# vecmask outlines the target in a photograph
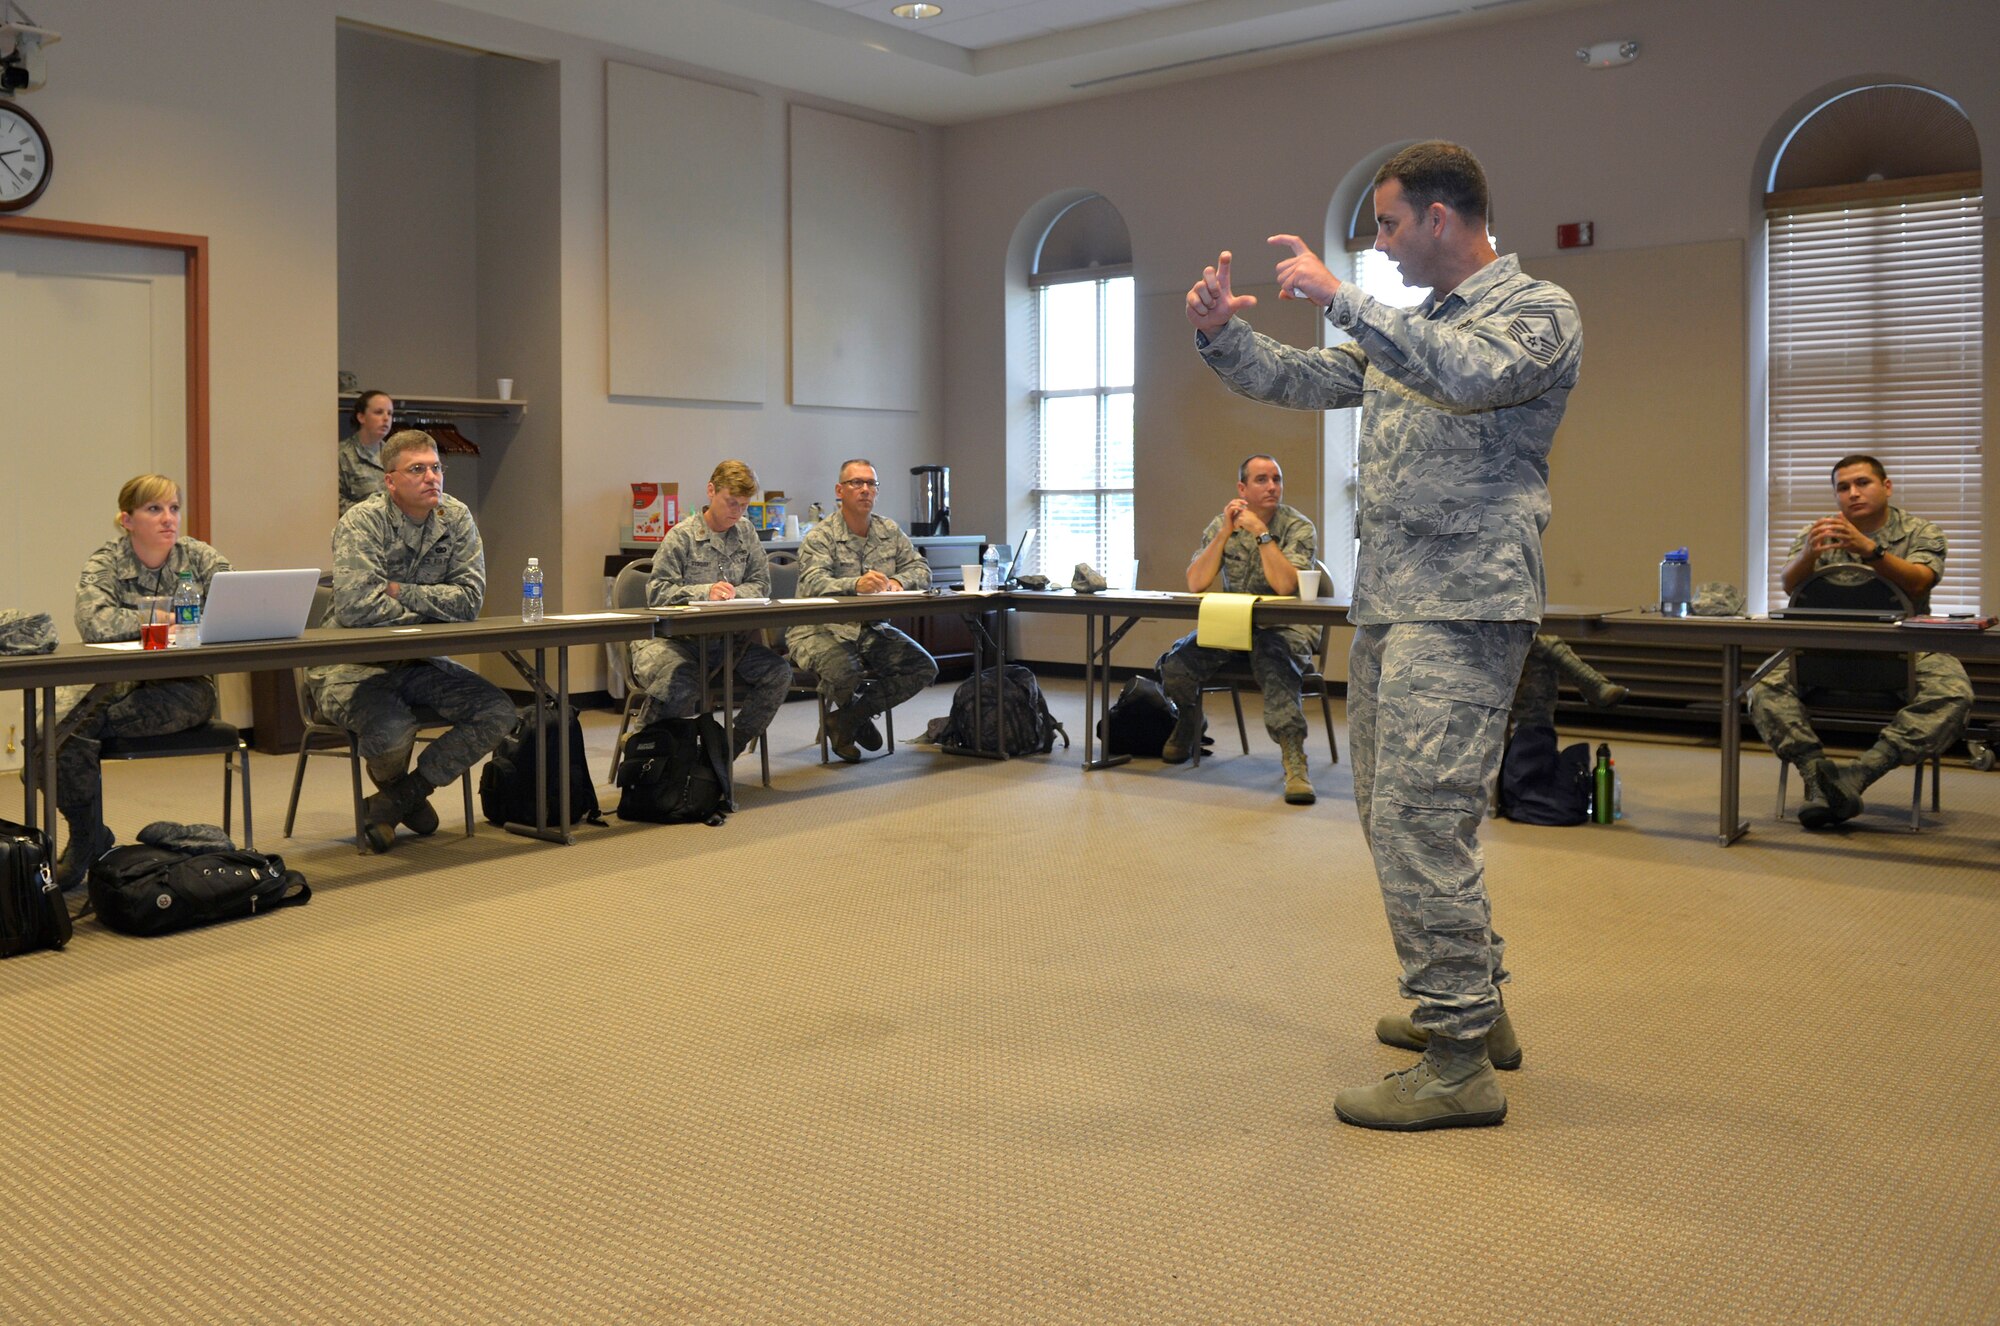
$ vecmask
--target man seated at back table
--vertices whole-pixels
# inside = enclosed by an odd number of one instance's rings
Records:
[[[1309,518],[1283,503],[1283,473],[1277,461],[1268,455],[1254,455],[1240,464],[1237,495],[1206,528],[1201,547],[1188,566],[1187,583],[1192,593],[1218,592],[1287,596],[1298,592],[1298,571],[1313,568],[1317,534]],[[1301,626],[1285,626],[1254,629],[1248,662],[1263,694],[1265,727],[1283,754],[1284,800],[1289,804],[1312,805],[1317,797],[1308,777],[1304,745],[1307,727],[1300,701],[1303,672],[1313,648],[1313,636]],[[1177,641],[1157,662],[1163,689],[1177,707],[1178,721],[1161,754],[1166,763],[1182,763],[1197,747],[1203,726],[1200,687],[1238,654],[1199,645],[1196,631]]]
[[[458,663],[439,657],[380,664],[338,664],[310,668],[307,676],[322,714],[354,734],[362,759],[379,790],[364,803],[364,838],[375,853],[389,850],[399,822],[421,836],[435,832],[439,820],[428,799],[437,787],[450,784],[495,747],[515,721],[515,708],[499,688]],[[328,624],[348,628],[473,621],[480,615],[485,582],[483,544],[466,504],[443,493],[443,467],[432,437],[419,430],[396,432],[380,447],[384,488],[347,509],[334,533],[333,620]],[[408,767],[419,727],[411,705],[428,705],[455,726],[426,746],[413,771]]]
[[[847,763],[859,763],[860,749],[879,750],[884,741],[872,718],[923,691],[937,676],[937,663],[920,644],[885,622],[803,625],[788,630],[785,642],[794,662],[818,674],[820,695],[830,704],[828,740],[833,752]],[[871,594],[930,586],[929,565],[894,521],[872,514],[878,490],[877,472],[869,460],[855,459],[842,463],[836,488],[837,512],[814,526],[799,547],[800,593],[806,596]]]
[[[725,460],[716,466],[707,487],[707,504],[671,528],[654,556],[647,601],[654,607],[769,597],[771,585],[767,554],[745,513],[758,485],[752,469],[740,460]],[[648,695],[647,721],[660,717],[689,718],[701,714],[705,682],[720,677],[724,652],[722,641],[683,637],[640,640],[633,652],[634,680]],[[741,703],[732,721],[733,757],[740,755],[764,732],[781,707],[792,678],[789,662],[761,642],[761,632],[739,632],[732,634],[733,685]]]
[[[1918,762],[1948,748],[1962,733],[1974,697],[1966,671],[1957,659],[1944,653],[1915,654],[1916,692],[1869,749],[1854,761],[1829,761],[1806,714],[1787,667],[1776,668],[1752,688],[1748,704],[1757,729],[1776,754],[1799,769],[1809,797],[1798,813],[1801,824],[1810,829],[1826,828],[1862,813],[1861,791],[1898,766]],[[1786,593],[1792,593],[1821,567],[1842,563],[1867,565],[1909,597],[1917,613],[1929,612],[1929,594],[1942,576],[1947,551],[1945,534],[1936,525],[1890,505],[1894,487],[1879,459],[1858,454],[1842,457],[1830,471],[1839,513],[1817,519],[1794,539],[1781,579]]]

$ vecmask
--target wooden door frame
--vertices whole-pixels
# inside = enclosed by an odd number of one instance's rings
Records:
[[[9,216],[0,216],[0,234],[8,233],[121,244],[181,251],[185,263],[185,342],[187,454],[184,500],[191,511],[188,533],[206,543],[211,537],[209,465],[210,434],[209,395],[209,368],[208,237],[59,220]]]

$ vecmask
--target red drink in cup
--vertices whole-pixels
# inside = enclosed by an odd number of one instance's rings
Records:
[[[142,648],[146,650],[163,650],[169,647],[170,622],[147,623],[141,626],[141,638]]]

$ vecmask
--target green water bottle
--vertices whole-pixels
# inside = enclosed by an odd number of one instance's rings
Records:
[[[1611,824],[1614,820],[1614,789],[1615,775],[1612,766],[1608,743],[1600,743],[1597,748],[1593,782],[1592,813],[1594,821],[1599,824]]]

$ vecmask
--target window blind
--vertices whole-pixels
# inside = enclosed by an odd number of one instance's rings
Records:
[[[1933,611],[1974,610],[1980,606],[1982,427],[1982,196],[1973,191],[1947,196],[1770,211],[1768,219],[1768,588],[1772,605],[1786,601],[1780,580],[1794,537],[1814,520],[1837,511],[1829,474],[1834,460],[1853,452],[1880,458],[1894,485],[1892,505],[1941,525],[1950,543],[1946,573],[1932,594]]]

